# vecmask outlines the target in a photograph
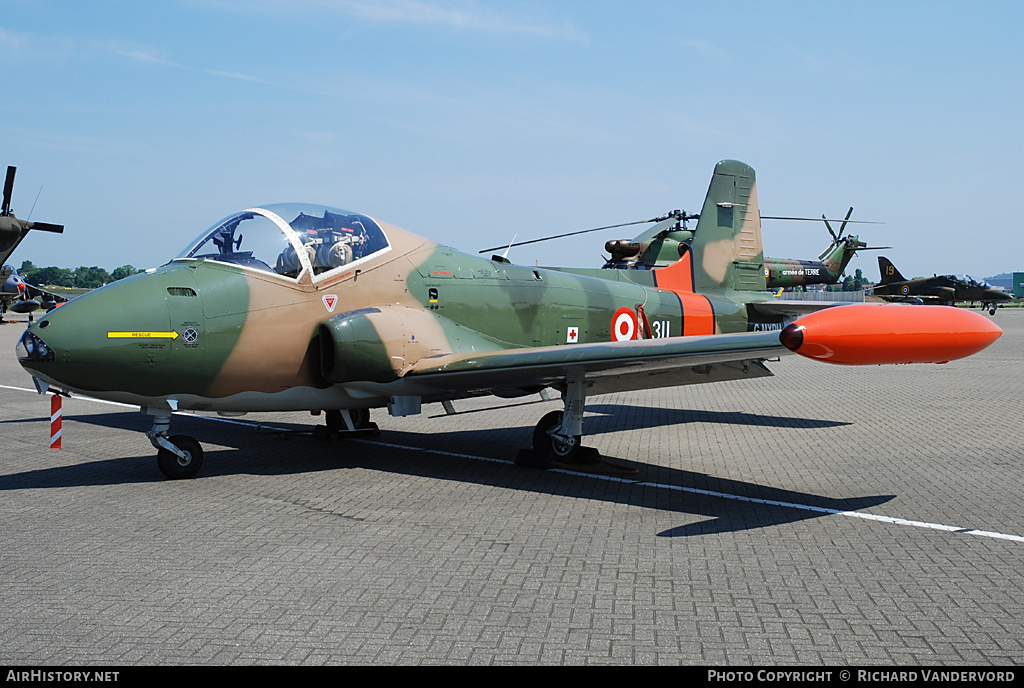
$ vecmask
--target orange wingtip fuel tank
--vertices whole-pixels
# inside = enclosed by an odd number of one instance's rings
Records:
[[[784,328],[780,335],[781,343],[792,351],[809,358],[840,365],[863,365],[917,363],[942,363],[972,355],[986,348],[1002,334],[1002,330],[989,319],[972,311],[946,306],[931,306],[896,304],[859,304],[829,308],[801,318]]]

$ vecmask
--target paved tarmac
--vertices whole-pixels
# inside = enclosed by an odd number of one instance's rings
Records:
[[[774,378],[593,397],[585,421],[588,444],[640,471],[627,479],[516,467],[509,459],[529,442],[535,422],[558,401],[437,419],[441,406],[424,406],[424,415],[396,420],[375,411],[384,434],[375,440],[322,441],[290,430],[310,430],[318,419],[302,414],[250,414],[236,423],[176,415],[171,432],[196,436],[207,450],[201,475],[190,481],[163,480],[144,432],[151,421],[136,410],[75,397],[64,401],[63,450],[49,449],[49,399],[36,395],[12,352],[22,326],[0,325],[0,663],[10,665],[492,664],[913,665],[1009,665],[1024,661],[1024,400],[1024,310],[1005,310],[994,316],[1006,334],[984,353],[947,365],[835,368],[791,356],[771,365]],[[492,399],[456,405],[461,409],[502,403]]]

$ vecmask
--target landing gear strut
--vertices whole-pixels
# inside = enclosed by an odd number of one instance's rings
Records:
[[[597,460],[597,450],[581,446],[582,422],[585,405],[586,384],[583,373],[575,370],[569,374],[566,380],[566,388],[563,394],[564,411],[551,411],[543,417],[534,429],[533,438],[533,450],[521,450],[516,460],[517,464],[531,467],[548,468],[553,460],[562,463],[589,463]]]
[[[326,418],[326,426],[315,426],[314,431],[314,436],[321,439],[328,439],[340,436],[376,436],[380,434],[378,426],[370,420],[370,409],[359,409],[326,410],[325,414]]]
[[[157,459],[158,467],[167,478],[174,479],[185,479],[194,477],[201,468],[203,460],[203,451],[199,442],[190,436],[178,435],[167,437],[170,424],[170,413],[160,411],[154,415],[154,425],[146,434],[153,445],[158,451]]]
[[[370,414],[369,409],[348,409],[346,410],[328,410],[325,412],[327,428],[334,432],[360,430],[370,428]],[[348,417],[346,420],[346,413]]]

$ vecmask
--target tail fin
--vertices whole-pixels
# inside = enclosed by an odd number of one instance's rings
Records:
[[[892,282],[901,282],[907,280],[902,275],[895,267],[890,260],[883,256],[879,256],[878,261],[880,273],[880,283],[884,284]]]
[[[847,267],[858,250],[866,247],[865,243],[859,241],[858,235],[854,235],[834,244],[829,248],[832,250],[826,249],[827,257],[823,253],[824,258],[823,263],[826,269],[834,281],[838,280],[845,271]]]
[[[766,290],[766,282],[754,169],[743,163],[731,159],[717,163],[691,244],[694,286],[697,293],[715,289]]]

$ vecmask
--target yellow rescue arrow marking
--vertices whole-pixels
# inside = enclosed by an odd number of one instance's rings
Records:
[[[118,338],[135,339],[175,339],[179,336],[176,331],[166,332],[113,332],[107,331],[107,338],[120,339]]]

